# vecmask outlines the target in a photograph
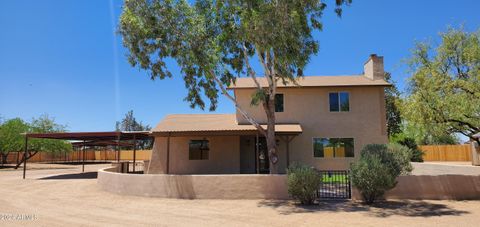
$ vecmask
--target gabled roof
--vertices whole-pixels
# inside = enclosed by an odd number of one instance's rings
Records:
[[[257,133],[257,129],[253,125],[247,124],[245,125],[237,123],[235,114],[176,114],[172,115],[167,115],[152,131],[152,133],[157,135],[161,134],[166,135],[166,134],[197,133],[215,135],[251,134]],[[277,124],[275,127],[277,134],[299,134],[303,131],[299,124]],[[263,129],[267,127],[262,124]]]
[[[392,85],[384,80],[372,80],[362,75],[349,75],[347,76],[305,76],[298,79],[298,85],[291,83],[286,84],[285,86],[282,82],[278,82],[278,87],[320,87],[343,86],[390,86]],[[248,77],[238,78],[235,83],[229,86],[228,89],[255,88],[256,86],[252,78]],[[258,77],[257,79],[262,87],[267,87],[268,83],[265,77]]]

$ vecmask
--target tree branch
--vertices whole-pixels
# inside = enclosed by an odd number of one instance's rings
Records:
[[[211,72],[214,80],[219,86],[223,94],[234,103],[235,107],[249,123],[250,123],[265,136],[267,135],[266,131],[263,128],[263,127],[247,114],[247,112],[242,109],[238,104],[235,98],[230,95],[227,91],[223,82],[218,79],[215,75],[215,74]]]
[[[258,80],[257,80],[255,71],[251,68],[251,66],[249,62],[248,56],[247,49],[244,43],[243,42],[242,46],[244,58],[247,69],[247,73],[251,76],[258,89],[262,89],[262,88]]]

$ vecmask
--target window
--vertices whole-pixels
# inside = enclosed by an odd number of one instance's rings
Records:
[[[329,93],[329,100],[330,112],[348,112],[349,110],[349,93],[345,92],[336,92],[332,93]]]
[[[284,95],[282,94],[276,94],[275,97],[275,112],[284,112]]]
[[[189,144],[189,160],[208,160],[209,156],[209,141],[207,140],[191,140]]]
[[[354,157],[354,138],[313,138],[313,147],[314,157],[325,158],[348,157]]]

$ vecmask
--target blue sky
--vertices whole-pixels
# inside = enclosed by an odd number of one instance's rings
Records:
[[[104,131],[114,129],[114,122],[132,108],[137,119],[154,126],[168,113],[202,113],[200,109],[191,109],[183,99],[186,94],[183,82],[174,63],[169,66],[177,77],[160,81],[151,81],[146,72],[131,67],[126,60],[126,51],[121,44],[121,37],[115,33],[123,1],[115,0],[38,0],[1,0],[0,8],[0,116],[4,118],[20,117],[27,120],[45,113],[55,118],[59,123],[67,124],[70,131]],[[320,52],[312,58],[305,71],[305,75],[340,75],[362,73],[363,65],[369,54],[376,53],[385,57],[385,70],[392,73],[402,91],[409,74],[401,59],[407,58],[415,42],[429,39],[438,43],[438,33],[445,30],[449,24],[455,26],[463,24],[468,31],[480,29],[480,1],[473,0],[455,1],[379,1],[354,0],[352,5],[345,9],[342,19],[335,17],[332,7],[328,7],[323,19],[325,31],[315,34],[320,43]],[[216,113],[233,113],[234,109],[230,101],[222,97]],[[325,2],[332,4],[333,0]]]

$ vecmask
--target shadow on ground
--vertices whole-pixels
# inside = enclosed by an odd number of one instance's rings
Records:
[[[459,216],[470,212],[455,209],[443,204],[439,204],[425,201],[405,200],[395,201],[383,201],[370,206],[359,202],[351,201],[320,201],[317,205],[308,206],[300,205],[290,201],[265,200],[258,203],[258,207],[269,207],[275,209],[281,214],[286,215],[298,213],[332,212],[364,212],[366,216],[385,217],[396,215],[400,216],[419,217],[444,216]]]
[[[51,176],[40,178],[40,180],[49,180],[68,179],[93,179],[97,178],[97,172],[86,172],[84,173],[68,174],[64,174]]]

